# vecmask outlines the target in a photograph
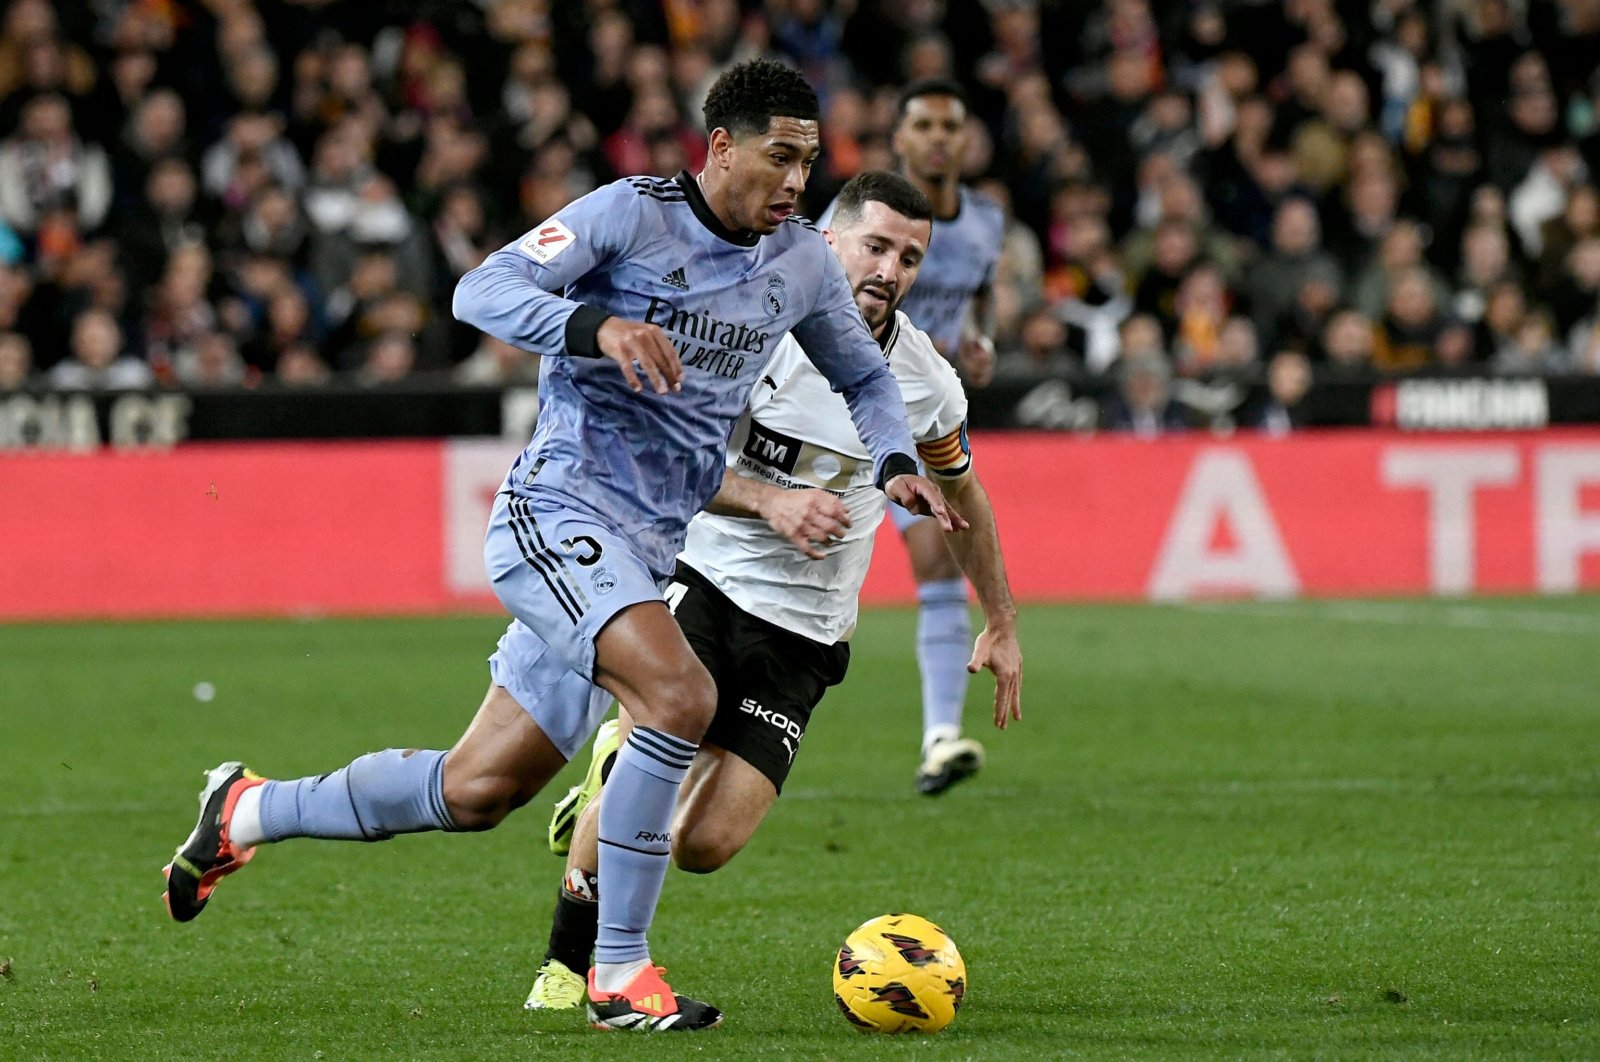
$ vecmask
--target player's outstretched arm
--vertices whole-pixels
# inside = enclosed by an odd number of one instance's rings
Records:
[[[849,512],[840,498],[829,491],[813,488],[789,490],[726,470],[721,488],[707,507],[708,511],[721,515],[761,518],[808,558],[820,560],[825,556],[819,547],[842,538],[851,525]]]
[[[990,499],[974,472],[970,471],[946,485],[954,503],[968,515],[969,528],[946,537],[953,553],[974,588],[985,617],[985,628],[976,639],[968,670],[973,673],[985,667],[994,672],[996,683],[994,722],[1002,730],[1012,721],[1021,719],[1022,657],[1016,629],[1017,611],[1009,588]]]

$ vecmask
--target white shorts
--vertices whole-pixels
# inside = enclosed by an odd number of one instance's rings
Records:
[[[569,761],[583,747],[603,718],[612,697],[594,684],[595,639],[610,620],[631,604],[662,600],[659,583],[616,529],[590,515],[502,492],[495,498],[485,542],[485,563],[493,590],[514,618],[489,660],[492,680],[509,691]]]

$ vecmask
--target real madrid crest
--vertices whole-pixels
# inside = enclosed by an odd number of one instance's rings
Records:
[[[778,274],[771,274],[767,280],[767,285],[763,298],[763,302],[769,317],[776,318],[783,313],[786,302],[786,285],[782,276]]]

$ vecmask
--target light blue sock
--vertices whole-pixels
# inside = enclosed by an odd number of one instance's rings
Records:
[[[680,786],[699,745],[657,730],[636,726],[617,755],[599,811],[599,919],[595,963],[633,963],[650,957],[646,937],[659,898],[670,855],[670,825]]]
[[[290,781],[268,781],[262,786],[261,819],[265,840],[274,842],[296,837],[377,841],[405,833],[454,829],[442,793],[443,750],[387,750],[367,755],[332,773]]]
[[[924,732],[924,749],[933,738],[959,735],[969,676],[966,666],[972,652],[972,631],[968,605],[966,580],[962,578],[924,583],[917,588],[920,605],[917,639],[917,655],[922,685]]]

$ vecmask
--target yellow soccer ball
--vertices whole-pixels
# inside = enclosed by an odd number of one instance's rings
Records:
[[[884,1033],[937,1032],[952,1022],[965,997],[966,983],[965,963],[951,938],[934,923],[912,914],[889,914],[872,919],[849,934],[837,956],[833,974],[835,999],[844,1017],[860,1030]]]

